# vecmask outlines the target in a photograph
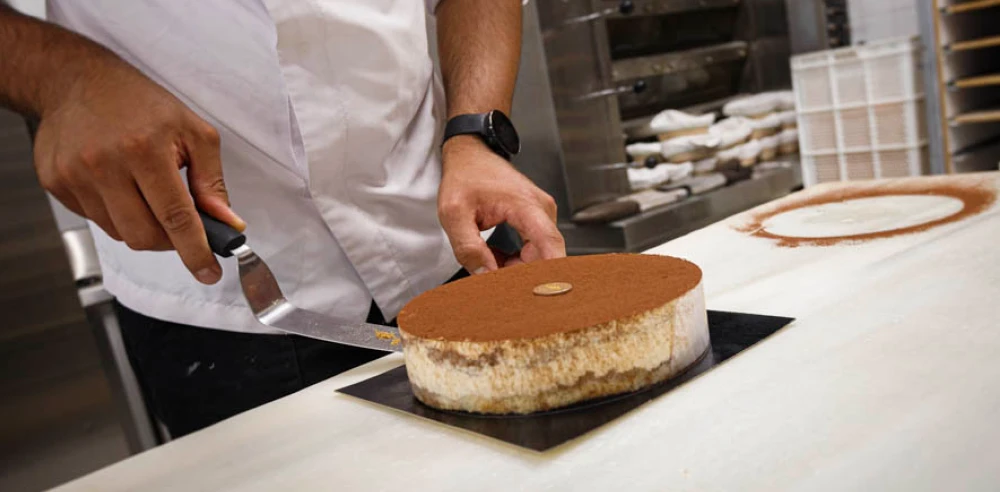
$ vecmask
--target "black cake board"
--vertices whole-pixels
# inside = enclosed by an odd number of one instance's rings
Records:
[[[622,416],[640,406],[715,368],[727,359],[752,346],[790,323],[792,318],[732,312],[708,311],[711,347],[698,362],[683,373],[671,379],[637,392],[588,401],[555,410],[526,415],[487,415],[434,409],[419,402],[412,394],[405,366],[401,366],[353,385],[341,388],[339,392],[403,412],[496,439],[531,450],[544,451],[570,441]]]

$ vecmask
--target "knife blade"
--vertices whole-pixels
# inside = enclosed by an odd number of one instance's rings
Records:
[[[355,322],[339,319],[295,306],[286,299],[267,264],[246,244],[246,237],[231,227],[199,211],[210,246],[215,254],[224,257],[236,256],[239,263],[240,282],[244,296],[257,320],[265,325],[288,333],[340,344],[391,352],[402,351],[402,339],[398,328],[362,322]]]

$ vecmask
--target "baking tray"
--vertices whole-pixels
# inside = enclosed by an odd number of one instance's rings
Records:
[[[698,362],[683,373],[669,380],[640,391],[585,402],[559,409],[527,415],[486,415],[438,410],[420,403],[412,394],[405,367],[401,366],[338,391],[379,405],[536,451],[546,451],[583,435],[619,417],[716,367],[727,359],[752,346],[792,322],[793,318],[753,314],[717,311],[708,311],[711,346]]]

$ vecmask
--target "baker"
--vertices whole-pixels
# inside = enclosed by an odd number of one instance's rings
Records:
[[[64,206],[90,219],[107,288],[115,297],[128,354],[153,413],[176,438],[379,357],[379,353],[278,334],[258,324],[243,301],[232,261],[219,263],[209,249],[196,209],[247,232],[258,253],[265,257],[289,298],[299,306],[349,320],[390,321],[409,299],[452,278],[461,268],[477,274],[515,263],[565,256],[564,244],[555,224],[555,202],[506,161],[518,148],[517,134],[508,119],[520,51],[521,7],[520,0],[223,0],[122,2],[113,0],[48,0],[50,24],[25,17],[0,4],[0,102],[38,121],[34,150],[38,179]],[[505,221],[518,231],[525,243],[518,257],[494,254],[479,233]],[[435,14],[442,78],[437,79],[429,53],[426,14]]]

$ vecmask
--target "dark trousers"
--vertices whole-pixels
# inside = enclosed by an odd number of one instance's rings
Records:
[[[241,333],[201,328],[158,320],[138,313],[116,302],[116,308],[127,352],[150,412],[166,427],[173,439],[193,432],[240,413],[297,391],[385,355],[385,352],[345,346],[292,335],[273,335]],[[389,324],[374,303],[367,319],[369,323]],[[466,276],[464,270],[451,280]]]

